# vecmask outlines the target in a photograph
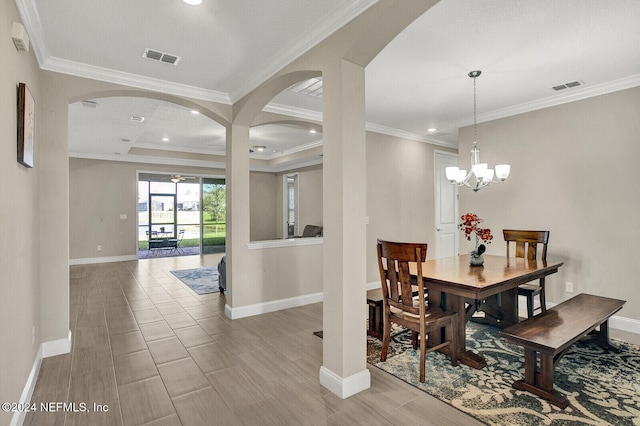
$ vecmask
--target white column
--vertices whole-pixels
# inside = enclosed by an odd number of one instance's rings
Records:
[[[320,383],[343,399],[370,387],[370,375],[366,365],[366,179],[364,68],[342,59],[324,71],[323,78],[323,130],[324,262],[323,365],[320,370]]]
[[[242,282],[248,282],[246,266],[249,262],[247,245],[249,241],[250,223],[250,197],[249,126],[233,124],[227,131],[226,154],[227,161],[226,172],[227,233],[226,238],[227,272],[227,303],[232,309],[236,304],[242,293]]]

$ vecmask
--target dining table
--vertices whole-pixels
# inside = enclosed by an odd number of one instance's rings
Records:
[[[424,285],[428,291],[429,303],[458,313],[455,335],[458,349],[458,359],[464,364],[477,369],[483,368],[487,365],[486,361],[481,355],[466,348],[466,325],[476,312],[483,311],[492,314],[485,316],[492,325],[503,328],[518,322],[518,286],[556,273],[564,263],[556,260],[531,260],[523,258],[492,255],[484,254],[484,265],[472,266],[469,262],[469,255],[463,255],[430,260],[424,262],[422,268]],[[443,335],[430,336],[430,345],[435,345],[441,342]]]

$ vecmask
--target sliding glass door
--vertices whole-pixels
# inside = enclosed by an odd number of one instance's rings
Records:
[[[138,244],[141,258],[147,256],[149,233],[166,238],[178,237],[183,232],[181,244],[184,250],[179,253],[197,254],[218,253],[225,251],[226,231],[226,188],[224,179],[190,177],[176,182],[171,181],[172,176],[158,174],[140,173],[138,185]]]
[[[225,180],[221,178],[203,178],[202,192],[203,196],[203,227],[202,250],[202,254],[224,252],[226,239],[226,189]]]

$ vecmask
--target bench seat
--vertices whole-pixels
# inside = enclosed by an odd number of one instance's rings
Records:
[[[501,331],[502,336],[509,342],[523,346],[525,353],[524,379],[513,382],[513,387],[520,390],[526,390],[536,394],[563,408],[569,404],[568,400],[553,388],[553,381],[555,366],[573,343],[583,339],[590,339],[606,349],[617,352],[620,350],[609,342],[608,319],[622,308],[626,301],[587,294],[580,294],[555,306],[543,313],[511,326]],[[539,355],[539,369],[537,367]]]

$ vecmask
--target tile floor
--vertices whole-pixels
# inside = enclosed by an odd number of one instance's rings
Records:
[[[78,411],[86,404],[87,412],[41,412],[29,413],[25,421],[26,426],[69,425],[158,425],[379,424],[479,424],[467,416],[400,381],[372,367],[372,388],[344,401],[321,386],[318,379],[322,358],[322,340],[312,334],[322,328],[322,304],[316,304],[232,321],[224,315],[225,297],[217,293],[199,296],[192,292],[171,274],[171,270],[217,265],[221,255],[164,258],[71,267],[70,299],[73,346],[72,353],[44,359],[32,401],[75,403]]]
[[[322,328],[322,304],[316,304],[232,321],[224,315],[225,297],[217,293],[199,296],[192,292],[171,274],[173,270],[216,265],[221,255],[164,258],[71,267],[70,299],[73,346],[71,353],[44,359],[32,401],[75,403],[79,411],[85,403],[88,412],[29,412],[25,422],[27,426],[116,425],[355,425],[471,425],[480,423],[453,408],[371,366],[372,387],[343,401],[319,384],[319,370],[322,363],[322,340],[312,334]]]

